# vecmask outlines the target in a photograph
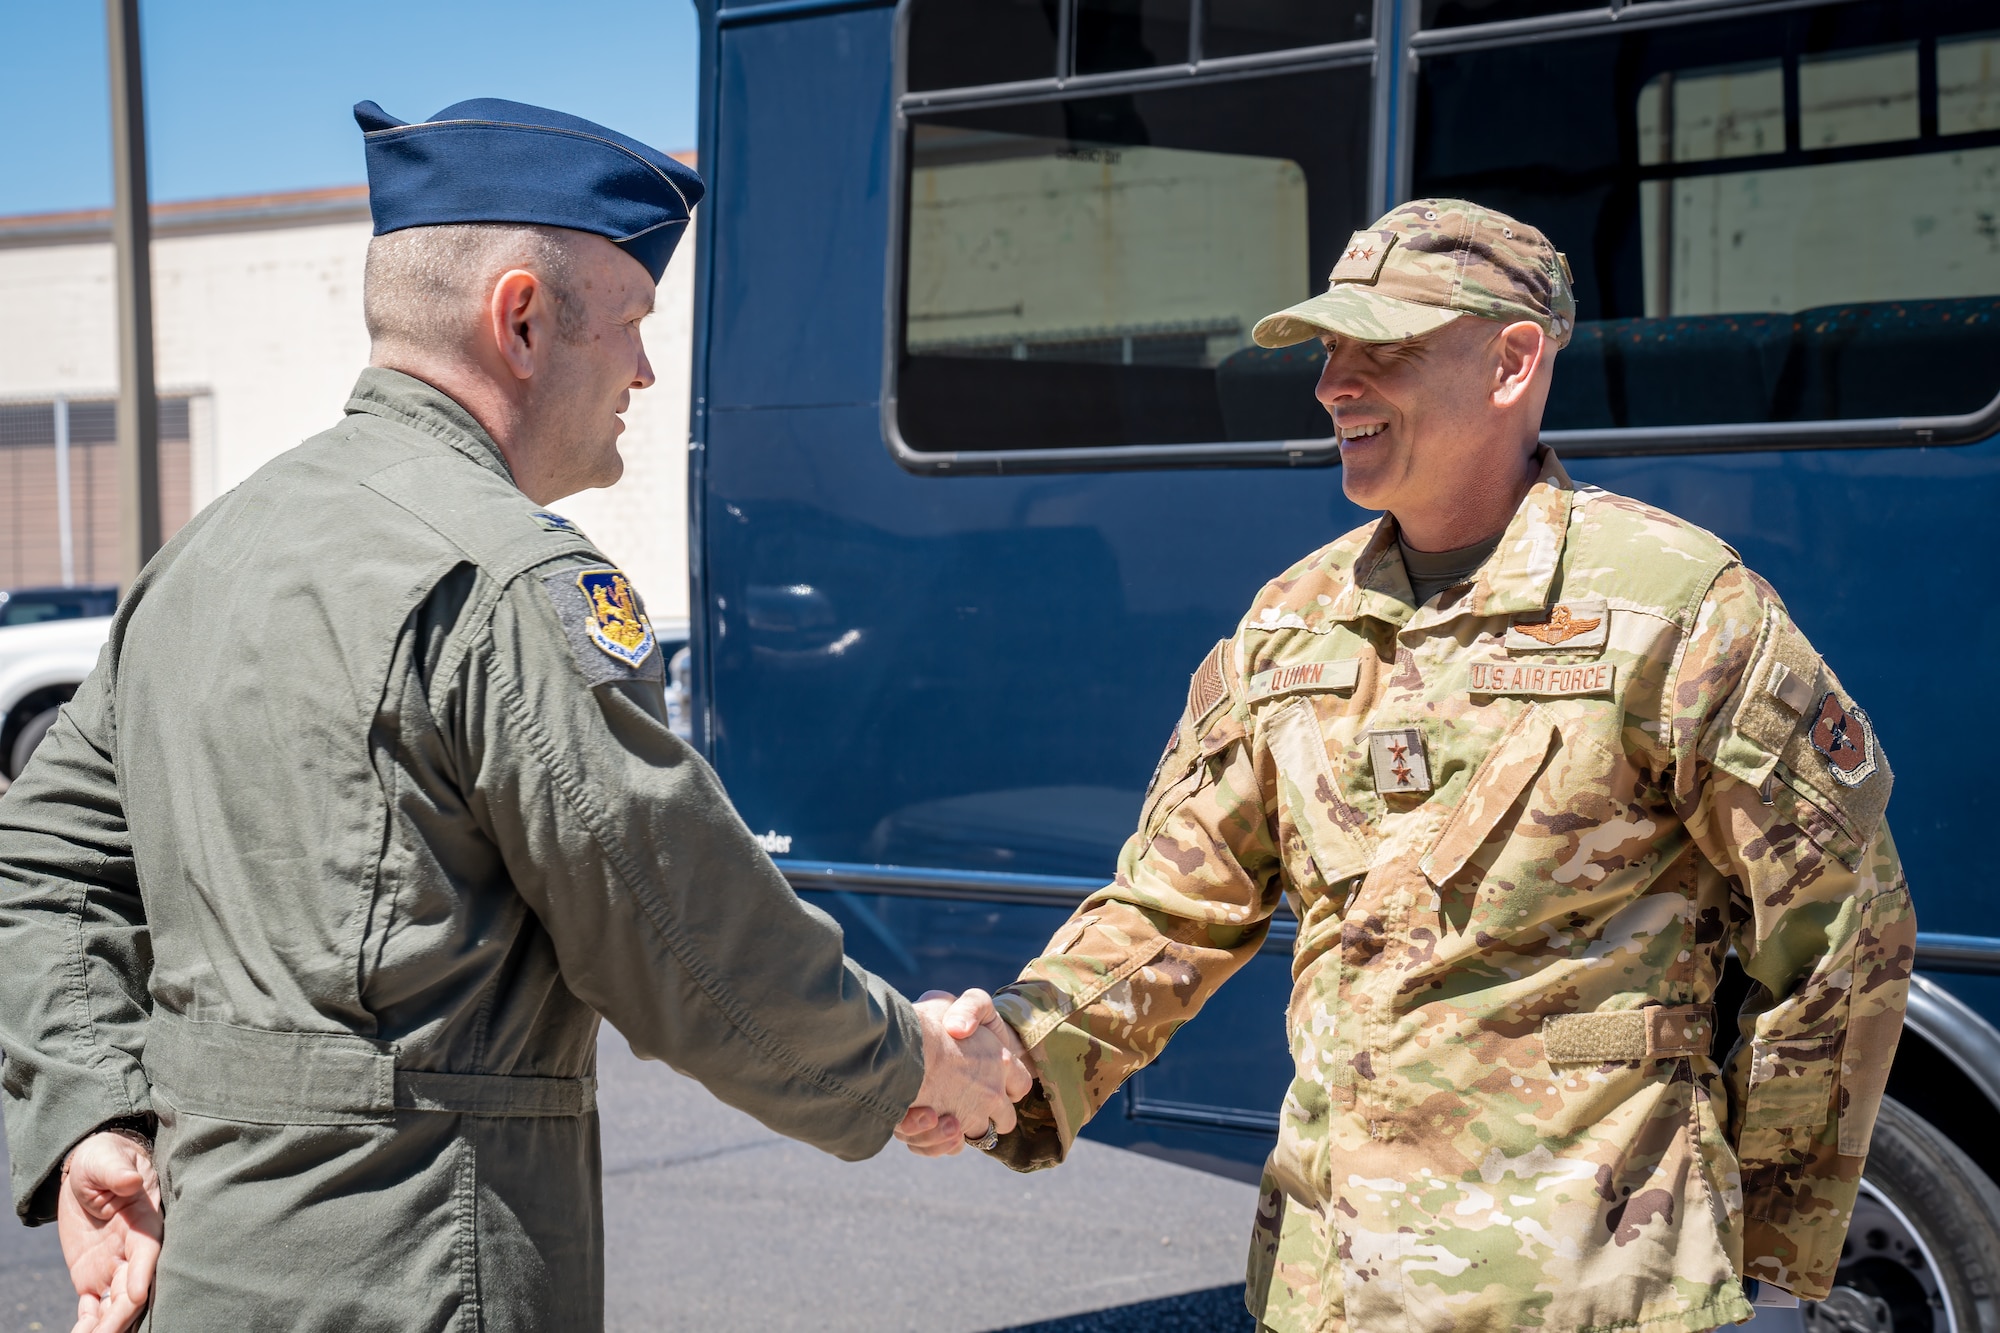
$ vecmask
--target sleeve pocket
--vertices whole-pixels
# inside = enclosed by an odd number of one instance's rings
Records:
[[[1753,1040],[1751,1069],[1743,1124],[1746,1130],[1819,1129],[1829,1121],[1838,1057],[1838,1036],[1760,1039]]]

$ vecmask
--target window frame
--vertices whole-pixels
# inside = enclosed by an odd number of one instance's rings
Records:
[[[903,349],[910,113],[1061,100],[1111,91],[1148,91],[1368,64],[1371,68],[1368,197],[1377,214],[1409,195],[1414,174],[1415,87],[1428,57],[1822,7],[1860,0],[1612,0],[1603,8],[1451,28],[1415,30],[1420,0],[1375,0],[1373,32],[1366,40],[1207,60],[1200,53],[1205,1],[1191,0],[1190,59],[1187,63],[1088,75],[1072,75],[1075,0],[1060,0],[1055,77],[913,93],[907,88],[909,27],[914,0],[898,0],[895,11],[881,414],[883,438],[898,464],[916,475],[979,475],[1201,467],[1286,467],[1338,465],[1337,439],[974,451],[918,451],[903,437],[898,418],[898,368]],[[1541,431],[1540,439],[1566,457],[1663,456],[1718,453],[1970,445],[2000,432],[2000,390],[1983,408],[1952,415]]]

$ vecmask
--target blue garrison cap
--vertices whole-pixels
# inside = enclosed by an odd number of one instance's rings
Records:
[[[705,189],[699,174],[668,155],[590,121],[551,110],[500,99],[473,99],[448,106],[426,122],[407,124],[388,115],[371,100],[355,105],[354,116],[363,131],[375,236],[413,227],[470,223],[515,223],[565,228],[606,236],[659,280]]]

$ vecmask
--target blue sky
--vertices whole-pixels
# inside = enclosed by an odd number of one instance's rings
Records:
[[[695,143],[697,30],[690,0],[233,0],[141,0],[153,198],[166,201],[360,182],[366,177],[351,104],[372,97],[394,116],[415,121],[468,96],[494,96],[547,105],[598,121],[668,151]],[[0,147],[0,214],[97,207],[110,203],[110,162],[103,0],[0,0],[0,122],[13,128]]]

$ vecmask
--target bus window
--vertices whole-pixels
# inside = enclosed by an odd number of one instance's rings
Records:
[[[1568,255],[1578,283],[1579,327],[1561,358],[1545,424],[1558,430],[1928,416],[1979,411],[2000,391],[2000,36],[1970,31],[1973,8],[1945,0],[1873,0],[1601,36],[1564,37],[1430,57],[1421,70],[1414,194],[1478,197],[1540,225]],[[1540,120],[1533,131],[1469,112],[1556,85],[1563,89],[1563,113]]]
[[[1189,62],[1190,21],[1189,0],[1075,0],[1075,73],[1088,74]]]
[[[1533,18],[1580,10],[1602,9],[1604,0],[1421,0],[1420,25],[1425,28],[1449,28],[1511,20]]]
[[[907,88],[914,91],[1055,78],[1058,73],[1059,0],[925,0],[912,6],[905,67]]]
[[[1312,293],[1336,257],[1329,250],[1364,221],[1368,71],[1363,67],[1224,82],[1191,82],[1171,89],[914,115],[907,148],[902,350],[897,383],[898,422],[906,446],[919,452],[1067,448],[1326,438],[1329,421],[1310,396],[1260,393],[1268,356],[1248,343],[1256,319]]]
[[[1372,0],[1205,0],[1202,58],[1215,59],[1366,39],[1372,35]]]
[[[1938,131],[1942,136],[2000,130],[2000,32],[1938,42],[1936,60],[1938,83]]]

